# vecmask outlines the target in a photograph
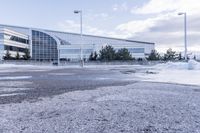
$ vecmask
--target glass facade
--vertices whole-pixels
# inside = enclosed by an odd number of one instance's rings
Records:
[[[61,49],[60,52],[60,54],[80,54],[81,50],[80,52],[80,49]],[[82,50],[83,54],[91,54],[93,51],[93,49],[84,49]]]
[[[131,53],[144,53],[145,51],[145,49],[143,48],[128,48],[128,51]]]
[[[60,37],[57,37],[60,42],[61,45],[70,45],[72,44],[64,40],[59,38]]]
[[[53,61],[58,59],[58,54],[57,43],[55,39],[49,35],[45,33],[38,31],[32,30],[32,58],[33,60],[44,61]]]
[[[144,53],[145,51],[145,49],[143,48],[127,48],[130,53]],[[118,52],[119,49],[120,48],[116,49]]]

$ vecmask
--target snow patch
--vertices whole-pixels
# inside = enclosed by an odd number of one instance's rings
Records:
[[[26,93],[13,93],[9,94],[0,94],[0,97],[4,97],[13,96],[20,95],[24,95]]]
[[[0,80],[11,80],[24,79],[28,79],[33,77],[31,76],[18,76],[14,77],[0,77]]]
[[[3,87],[9,87],[7,88],[14,87],[19,87],[23,88],[24,86],[32,84],[32,82],[24,81],[0,81],[0,86]]]
[[[20,91],[31,90],[33,88],[0,88],[0,93],[5,92],[9,92]]]
[[[49,75],[62,76],[67,76],[74,75],[74,73],[48,73]]]

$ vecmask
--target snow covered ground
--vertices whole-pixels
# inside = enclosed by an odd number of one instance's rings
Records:
[[[170,62],[162,64],[159,64],[149,68],[151,70],[149,70],[145,73],[137,73],[137,76],[141,78],[142,78],[143,81],[161,82],[172,83],[184,84],[193,85],[199,85],[200,87],[200,63],[193,60],[188,61],[190,62],[174,62],[176,63]]]
[[[175,85],[154,83],[141,83],[139,82],[131,85],[114,87],[105,87],[94,90],[78,91],[66,93],[58,96],[47,98],[43,98],[36,102],[25,102],[14,104],[0,105],[0,133],[11,133],[13,132],[17,133],[21,132],[28,133],[54,133],[56,132],[61,133],[65,132],[74,133],[106,133],[121,132],[130,133],[128,132],[147,133],[161,132],[168,133],[168,132],[195,133],[200,132],[200,99],[198,89],[198,87],[192,87]]]

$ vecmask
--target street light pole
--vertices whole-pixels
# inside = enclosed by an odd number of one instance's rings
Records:
[[[186,62],[187,60],[187,14],[185,13],[178,13],[178,15],[184,15],[184,37],[185,35],[184,39],[185,47],[185,51],[184,55]]]
[[[79,14],[80,12],[80,32],[81,40],[80,53],[80,57],[81,67],[84,67],[83,52],[82,50],[83,40],[83,35],[82,30],[83,32],[82,27],[82,10],[75,10],[74,12],[75,14]]]

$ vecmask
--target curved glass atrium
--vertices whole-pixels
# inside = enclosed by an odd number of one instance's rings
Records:
[[[32,58],[33,60],[42,61],[53,61],[58,60],[58,52],[57,43],[55,39],[51,36],[45,33],[39,31],[33,30],[32,31]]]

